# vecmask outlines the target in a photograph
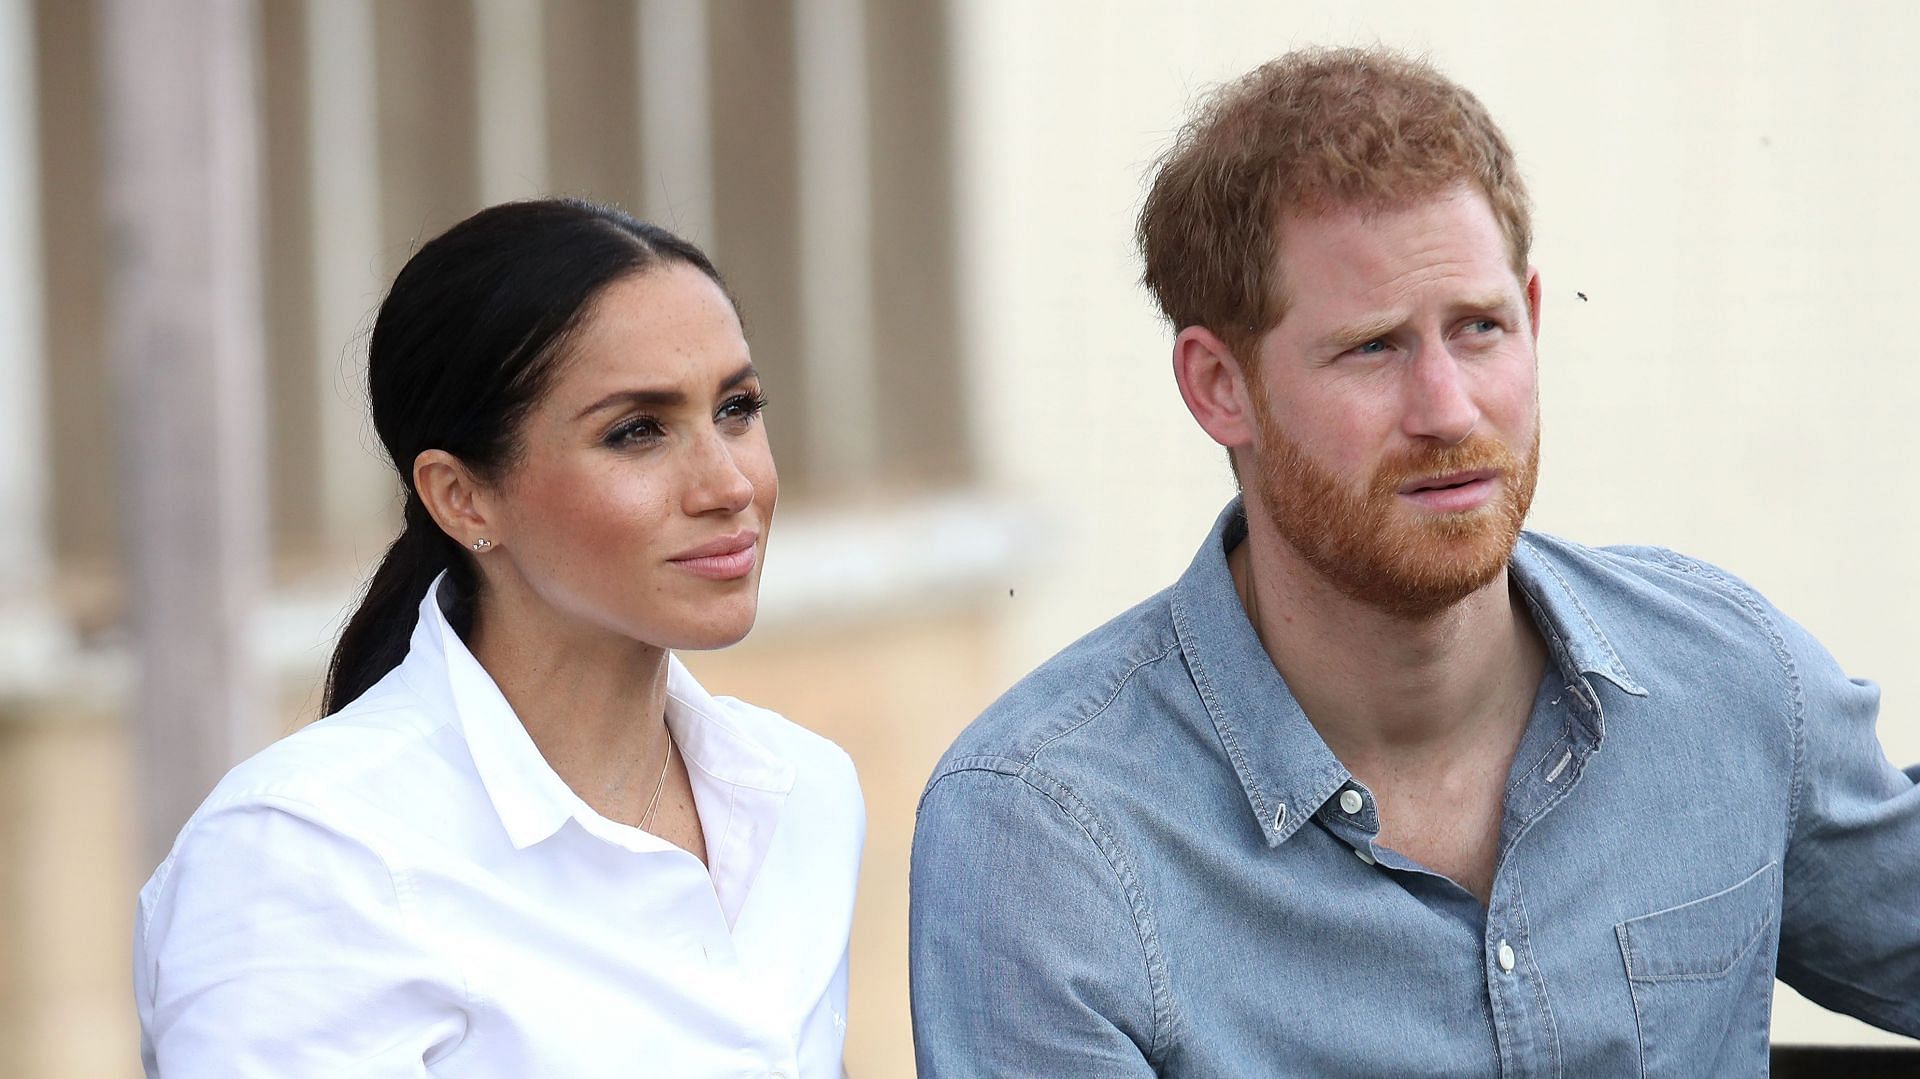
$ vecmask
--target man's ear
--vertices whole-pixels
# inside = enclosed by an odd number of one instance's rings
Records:
[[[417,454],[412,467],[413,484],[429,514],[447,535],[471,550],[476,540],[486,539],[483,548],[501,545],[506,538],[499,530],[499,522],[488,517],[492,506],[487,490],[458,458],[443,450],[431,449]]]
[[[1541,321],[1542,286],[1540,273],[1536,267],[1530,267],[1525,286],[1525,293],[1529,319],[1533,340],[1537,347]]]
[[[1251,398],[1253,388],[1240,362],[1223,340],[1205,327],[1191,326],[1181,330],[1174,341],[1172,358],[1175,378],[1187,408],[1208,436],[1231,452],[1253,443],[1257,430]]]

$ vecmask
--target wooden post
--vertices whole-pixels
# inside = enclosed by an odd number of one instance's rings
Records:
[[[125,516],[124,560],[137,669],[130,705],[141,788],[143,865],[162,859],[177,830],[227,767],[265,741],[275,728],[252,632],[266,580],[265,412],[256,77],[257,12],[250,0],[102,0],[101,21],[106,134],[104,184],[110,229],[109,332]]]
[[[638,7],[636,22],[640,107],[641,216],[703,247],[716,259],[725,257],[715,253],[713,155],[707,14],[699,0],[645,0]]]
[[[366,392],[365,338],[384,286],[377,91],[375,67],[376,30],[372,0],[305,0],[302,8],[306,54],[308,155],[310,167],[314,356],[312,398],[318,414],[318,437],[312,452],[319,458],[321,540],[329,550],[356,550],[394,531],[394,481],[371,430]]]
[[[478,132],[477,162],[480,202],[484,205],[543,195],[549,190],[543,8],[526,0],[474,0],[476,107],[482,120]]]
[[[795,8],[801,260],[800,284],[804,406],[810,419],[808,473],[856,487],[875,475],[878,459],[878,415],[875,397],[871,209],[870,109],[863,0],[818,0]]]
[[[39,604],[51,565],[47,481],[51,470],[43,416],[48,409],[44,376],[43,308],[34,41],[28,0],[0,0],[0,603],[13,610],[20,604]]]

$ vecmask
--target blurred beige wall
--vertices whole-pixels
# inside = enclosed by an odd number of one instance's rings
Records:
[[[803,430],[804,362],[776,387],[774,419],[797,484],[783,506],[765,582],[769,615],[741,648],[690,660],[715,689],[763,702],[847,745],[861,771],[871,815],[856,936],[848,1062],[857,1077],[906,1075],[905,870],[913,808],[929,765],[960,726],[1008,683],[1092,626],[1172,581],[1231,490],[1222,456],[1182,409],[1129,240],[1145,174],[1199,92],[1297,44],[1382,42],[1427,53],[1484,99],[1511,137],[1536,201],[1536,260],[1544,276],[1544,465],[1533,525],[1588,542],[1656,542],[1714,560],[1755,583],[1887,693],[1882,729],[1891,757],[1920,761],[1920,671],[1904,659],[1920,636],[1899,613],[1920,591],[1906,541],[1920,523],[1896,476],[1920,368],[1905,360],[1920,217],[1908,203],[1920,167],[1919,76],[1903,54],[1920,37],[1920,6],[1695,3],[1549,9],[1517,4],[951,0],[936,45],[948,73],[931,89],[950,131],[901,120],[899,142],[944,144],[952,219],[872,271],[876,322],[867,345],[882,366],[932,356],[931,371],[872,386],[870,442],[900,446],[920,426],[937,432],[942,458],[839,488],[804,462],[825,453],[826,432]],[[111,589],[82,579],[77,594],[91,649],[68,676],[76,694],[0,694],[0,1074],[42,1076],[137,1074],[125,954],[133,891],[150,867],[134,863]],[[310,714],[333,620],[376,550],[384,482],[343,408],[355,321],[372,310],[367,283],[338,281],[310,325],[300,381],[282,377],[277,407],[319,460],[286,459],[282,483],[312,482],[345,508],[281,506],[281,580],[294,602],[273,633],[291,640],[282,731]],[[688,218],[717,213],[721,264],[745,287],[766,289],[755,349],[804,351],[807,300],[769,268],[797,244],[794,218],[736,174]],[[323,238],[348,244],[330,256],[363,275],[402,256],[427,217],[398,202],[384,223],[281,221],[289,252]],[[549,136],[545,188],[530,170],[495,195],[619,184],[622,166],[574,125]],[[784,48],[791,33],[761,25],[788,5],[713,4],[710,27],[738,31],[715,61],[772,78],[756,50]],[[1775,1036],[1784,1040],[1886,1040],[1780,993]],[[359,0],[268,3],[268,35],[369,11]],[[555,0],[545,49],[592,39],[612,8]],[[464,25],[467,5],[436,0],[430,18],[375,4],[379,24]],[[41,218],[72,223],[89,212],[53,189]],[[871,0],[870,33],[884,33],[906,1]],[[908,280],[897,269],[952,248],[951,266]],[[937,345],[917,350],[913,326],[953,319]],[[309,524],[331,535],[330,545],[287,556]],[[874,177],[939,157],[877,156]],[[11,12],[76,10],[56,1],[0,0]],[[550,95],[590,101],[594,85],[546,84]],[[89,340],[73,325],[48,329],[73,349]],[[59,312],[86,311],[71,289],[49,300]],[[715,104],[719,116],[746,115],[758,100]],[[697,2],[643,5],[645,12],[701,11]],[[485,154],[512,156],[514,138],[492,139]],[[433,201],[433,225],[466,208]],[[285,417],[302,400],[326,416]]]

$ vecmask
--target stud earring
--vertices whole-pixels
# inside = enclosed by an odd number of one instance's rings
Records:
[[[474,540],[470,545],[471,549],[477,552],[485,551],[492,546],[492,541],[484,537],[481,537]]]

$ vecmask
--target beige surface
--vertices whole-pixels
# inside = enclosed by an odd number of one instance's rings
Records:
[[[48,715],[0,725],[0,1006],[0,1074],[28,1079],[138,1075],[137,1034],[130,984],[130,947],[136,882],[131,868],[134,837],[128,744],[116,725],[99,716]]]

